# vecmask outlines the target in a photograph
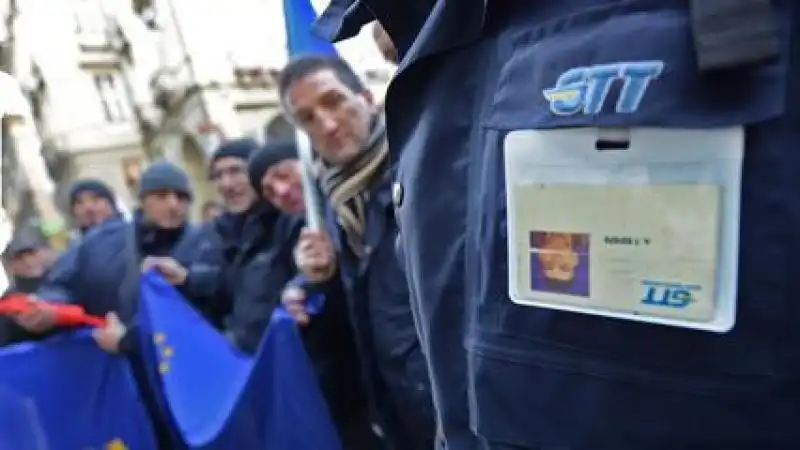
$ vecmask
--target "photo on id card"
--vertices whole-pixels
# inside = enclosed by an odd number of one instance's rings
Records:
[[[741,128],[708,131],[637,129],[626,131],[627,149],[597,150],[599,129],[525,130],[510,133],[505,141],[509,240],[509,294],[518,304],[719,332],[730,330],[735,319],[736,260],[738,253],[739,190],[743,144]]]

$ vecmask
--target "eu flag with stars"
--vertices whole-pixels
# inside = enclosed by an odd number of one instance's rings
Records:
[[[155,272],[147,272],[142,276],[140,314],[141,329],[153,331],[145,343],[155,350],[143,352],[148,364],[158,368],[163,395],[181,436],[191,449],[306,450],[341,450],[338,437],[317,381],[315,370],[306,353],[295,322],[282,309],[277,309],[255,357],[250,357],[241,353],[197,313],[181,295]]]
[[[121,357],[109,355],[98,347],[88,332],[80,331],[55,337],[42,342],[21,344],[0,349],[0,450],[156,450],[153,432],[136,389],[127,361]]]

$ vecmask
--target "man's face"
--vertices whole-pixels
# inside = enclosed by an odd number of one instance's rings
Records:
[[[147,221],[151,222],[161,229],[176,229],[181,227],[186,220],[190,201],[188,197],[180,193],[166,190],[164,191],[155,191],[145,194],[142,200],[142,208],[144,216]]]
[[[296,122],[309,136],[315,148],[328,163],[335,165],[345,164],[355,158],[369,139],[371,122],[377,110],[372,96],[369,92],[355,93],[339,79],[333,70],[325,69],[301,78],[293,82],[288,89],[286,99]]]
[[[110,202],[105,198],[89,191],[78,194],[72,207],[72,212],[76,222],[80,228],[89,228],[103,222],[112,216],[114,209]]]
[[[236,213],[243,212],[250,208],[253,203],[256,199],[256,195],[250,183],[247,168],[247,162],[241,158],[231,157],[224,157],[215,161],[212,167],[211,178],[217,191],[230,211]]]
[[[41,248],[28,250],[16,253],[11,259],[10,264],[10,268],[12,276],[28,278],[41,278],[52,264],[54,260],[51,249]]]
[[[285,160],[270,167],[262,178],[261,183],[263,198],[270,202],[276,207],[283,212],[291,214],[298,214],[303,212],[305,206],[303,192],[302,176],[300,168],[300,164],[298,160]]]

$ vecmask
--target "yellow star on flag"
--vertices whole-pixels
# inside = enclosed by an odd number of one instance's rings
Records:
[[[120,439],[115,439],[106,444],[105,449],[108,450],[129,450],[125,443]]]
[[[156,345],[160,345],[166,342],[166,334],[162,332],[154,333],[153,340]]]

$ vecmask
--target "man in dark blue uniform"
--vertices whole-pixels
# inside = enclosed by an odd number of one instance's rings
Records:
[[[386,101],[389,143],[398,164],[395,200],[407,273],[419,306],[424,339],[431,362],[441,423],[449,449],[500,449],[629,450],[730,448],[787,449],[800,446],[798,317],[792,295],[796,287],[792,258],[798,243],[798,158],[790,147],[797,138],[798,107],[791,101],[800,81],[796,48],[798,6],[788,1],[734,0],[672,1],[668,0],[444,1],[334,0],[319,24],[342,39],[376,16],[396,44],[401,62]],[[611,135],[594,127],[624,129]]]

